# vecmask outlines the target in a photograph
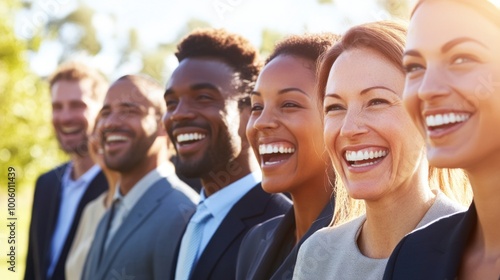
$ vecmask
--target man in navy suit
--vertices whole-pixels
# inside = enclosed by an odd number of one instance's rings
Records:
[[[255,159],[245,135],[245,129],[251,111],[249,97],[260,68],[256,49],[245,39],[238,35],[221,30],[208,29],[195,31],[178,43],[176,55],[179,61],[179,65],[172,75],[164,95],[167,111],[163,119],[168,133],[178,153],[177,167],[179,172],[187,177],[200,177],[202,183],[201,200],[194,215],[188,225],[179,246],[179,252],[174,279],[234,279],[239,246],[246,232],[253,226],[275,216],[285,213],[291,204],[285,196],[278,194],[271,195],[264,192],[260,185],[261,178],[260,169]]]
[[[64,279],[64,267],[67,255],[71,246],[82,212],[86,204],[97,197],[108,188],[107,182],[100,168],[94,164],[87,151],[87,140],[93,129],[95,119],[101,106],[108,84],[99,72],[80,63],[74,62],[68,62],[61,65],[49,79],[52,103],[52,123],[60,146],[70,157],[70,161],[40,176],[36,183],[29,237],[29,245],[26,263],[25,279]]]

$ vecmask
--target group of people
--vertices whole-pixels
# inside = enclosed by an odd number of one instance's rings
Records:
[[[124,75],[109,86],[97,71],[75,62],[63,64],[50,79],[54,127],[60,146],[71,156],[71,161],[39,177],[36,185],[25,279],[402,279],[500,279],[500,187],[500,137],[496,137],[500,121],[500,87],[500,4],[492,0],[418,0],[408,24],[385,21],[354,26],[340,36],[331,33],[292,35],[279,42],[263,64],[256,49],[242,36],[219,29],[196,30],[181,40],[175,53],[179,63],[165,87],[144,75]]]

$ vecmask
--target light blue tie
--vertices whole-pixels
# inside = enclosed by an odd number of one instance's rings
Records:
[[[190,220],[182,239],[180,249],[176,270],[175,280],[188,280],[192,271],[195,266],[198,259],[199,252],[201,241],[202,240],[204,227],[206,223],[212,216],[203,202],[197,206],[197,210]]]

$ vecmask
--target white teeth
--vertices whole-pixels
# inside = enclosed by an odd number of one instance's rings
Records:
[[[286,153],[293,153],[295,152],[295,148],[286,148],[281,145],[264,144],[260,144],[262,145],[259,145],[259,154],[261,155],[277,153],[285,154]]]
[[[425,118],[427,127],[432,127],[444,125],[452,123],[458,123],[463,122],[469,119],[470,115],[471,114],[469,114],[447,113],[449,114],[442,114],[430,115]]]
[[[205,134],[197,133],[187,133],[183,134],[179,134],[176,138],[176,140],[179,144],[180,143],[188,141],[197,141],[205,138],[206,136]]]
[[[363,151],[347,151],[345,152],[345,156],[348,161],[359,161],[377,158],[384,157],[387,155],[387,151],[383,150],[379,150],[381,151],[369,151],[371,152],[366,151],[362,152]]]
[[[123,141],[127,141],[128,139],[127,137],[120,135],[110,135],[106,136],[106,142]]]
[[[77,131],[80,130],[80,126],[71,126],[67,127],[61,127],[61,131],[64,133],[72,133]]]

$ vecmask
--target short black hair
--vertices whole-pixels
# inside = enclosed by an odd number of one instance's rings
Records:
[[[179,62],[187,58],[193,58],[206,57],[218,59],[232,67],[239,78],[238,83],[238,90],[240,94],[249,95],[252,90],[262,65],[259,60],[258,51],[247,39],[237,34],[231,33],[223,29],[213,29],[199,29],[194,31],[182,39],[177,46],[177,50],[175,54]]]

